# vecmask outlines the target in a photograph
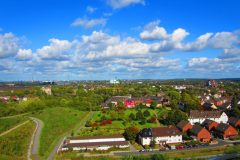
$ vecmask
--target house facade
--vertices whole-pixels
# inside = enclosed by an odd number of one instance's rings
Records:
[[[141,143],[143,145],[150,145],[153,143],[161,145],[167,144],[171,144],[182,143],[182,134],[176,127],[170,126],[171,127],[166,127],[148,128],[144,128],[139,134],[139,143]]]
[[[207,119],[214,121],[216,121],[218,123],[227,123],[228,121],[228,117],[225,112],[220,111],[216,110],[218,111],[203,111],[194,110],[190,111],[190,112],[188,120],[192,125],[197,123],[201,124]]]
[[[240,118],[230,117],[228,123],[232,126],[236,128],[240,128]]]
[[[211,138],[210,132],[206,129],[205,128],[200,126],[201,125],[194,125],[192,129],[189,131],[193,139],[194,138],[196,140],[200,141],[206,143],[204,142],[209,142]]]
[[[192,125],[190,122],[182,120],[183,121],[181,121],[177,124],[177,128],[183,132],[186,132],[190,130],[190,128],[191,130],[193,126]]]
[[[203,126],[209,131],[211,131],[215,129],[215,128],[220,124],[216,122],[208,119],[207,119],[202,123],[202,127]]]
[[[221,123],[216,127],[215,132],[216,136],[220,138],[226,139],[230,138],[234,138],[238,135],[238,131],[233,127],[230,125],[222,123]]]

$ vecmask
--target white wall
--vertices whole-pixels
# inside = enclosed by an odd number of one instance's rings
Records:
[[[218,118],[190,118],[188,119],[189,121],[192,125],[196,123],[200,123],[201,124],[207,119],[209,119],[215,121],[219,123],[227,123],[228,121],[228,117],[224,111],[221,116]]]
[[[177,136],[173,136],[159,137],[141,137],[141,144],[144,145],[150,145],[153,140],[155,140],[156,144],[160,144],[161,142],[172,143],[182,143],[182,135],[175,135]]]

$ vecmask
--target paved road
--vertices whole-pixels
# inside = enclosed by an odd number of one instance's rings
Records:
[[[218,144],[207,146],[200,146],[195,148],[191,148],[182,150],[175,150],[161,151],[155,150],[151,152],[141,152],[137,151],[133,152],[129,151],[131,152],[117,152],[113,154],[116,156],[120,156],[135,155],[139,155],[150,154],[165,153],[174,152],[189,151],[194,150],[192,151],[199,149],[208,148],[212,148],[222,146],[228,144],[230,144],[225,142],[221,140],[218,142]]]
[[[68,134],[64,137],[59,140],[57,144],[54,148],[53,151],[52,151],[47,159],[48,160],[52,160],[57,153],[64,141],[66,137],[70,136],[70,133]],[[88,116],[89,117],[84,117],[84,119],[81,123],[80,127],[75,131],[78,132],[85,126],[85,125],[87,121],[91,119],[94,113],[95,112],[91,112]]]
[[[39,159],[38,152],[39,142],[40,138],[40,134],[42,129],[44,125],[42,121],[39,119],[33,117],[29,117],[36,123],[36,128],[33,134],[32,140],[31,140],[29,149],[28,154],[28,159],[31,159],[31,156],[33,160],[37,160]]]
[[[16,126],[0,134],[0,136],[3,136],[16,129],[24,125],[30,121],[28,120],[24,122],[20,124],[19,124]]]

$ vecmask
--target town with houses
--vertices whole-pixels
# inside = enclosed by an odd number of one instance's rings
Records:
[[[90,92],[101,93],[103,95],[110,94],[106,98],[98,102],[99,106],[83,109],[85,114],[89,114],[82,124],[78,131],[71,129],[66,130],[71,134],[62,135],[60,143],[57,144],[54,156],[59,155],[79,153],[84,154],[90,153],[93,157],[96,154],[106,155],[111,154],[117,156],[124,156],[134,154],[150,154],[173,153],[177,151],[185,151],[195,149],[200,149],[227,146],[234,146],[240,144],[240,117],[237,112],[240,110],[240,103],[239,94],[231,94],[229,89],[225,90],[223,85],[230,83],[214,80],[205,80],[197,83],[193,81],[181,81],[182,85],[177,81],[167,82],[135,81],[131,82],[127,81],[123,81],[116,83],[112,81],[108,82],[73,82],[65,84],[59,83],[40,83],[37,85],[2,84],[0,87],[0,100],[2,105],[13,104],[18,104],[29,105],[42,99],[47,100],[69,92],[71,96],[83,96]],[[123,90],[135,85],[140,91],[145,90],[144,92],[123,95]],[[33,105],[31,116],[37,119],[41,117],[42,111],[35,110]],[[195,97],[191,97],[191,91],[199,90],[195,93]],[[9,111],[2,110],[2,114],[12,113]],[[146,88],[153,92],[146,94]],[[19,114],[30,114],[23,111]],[[111,94],[105,91],[110,91],[111,88]],[[239,87],[235,91],[239,92]],[[13,115],[18,111],[13,111]],[[234,85],[239,82],[233,82]],[[83,116],[79,119],[84,119]]]

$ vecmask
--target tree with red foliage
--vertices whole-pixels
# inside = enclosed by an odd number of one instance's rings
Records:
[[[112,120],[103,120],[102,122],[101,120],[101,125],[103,125],[103,126],[108,124],[112,124]]]

